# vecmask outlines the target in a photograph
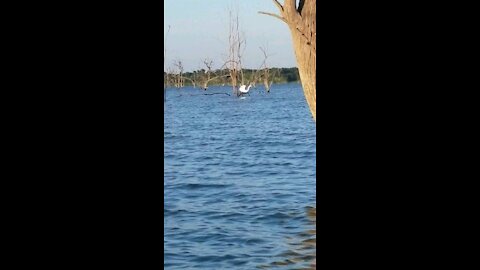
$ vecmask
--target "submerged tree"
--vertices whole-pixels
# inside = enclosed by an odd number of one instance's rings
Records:
[[[197,81],[196,76],[196,71],[193,71],[192,74],[192,78],[190,78],[186,75],[188,74],[183,74],[181,77],[181,78],[183,82],[182,88],[183,87],[185,86],[185,80],[186,80],[190,81],[193,87],[196,88]]]
[[[175,81],[175,87],[180,88],[184,86],[183,72],[184,70],[183,64],[181,60],[176,60],[174,63],[175,68],[176,66]]]
[[[167,76],[166,87],[176,87],[176,83],[177,79],[176,71],[171,67],[168,67],[166,72]]]
[[[316,121],[316,0],[299,0],[298,8],[295,0],[285,0],[283,6],[276,0],[272,0],[280,11],[280,15],[264,12],[259,13],[273,16],[285,22],[288,26],[290,30],[302,85],[305,96],[314,120]]]
[[[204,66],[205,64],[206,69],[204,73],[203,75],[202,73],[202,89],[207,90],[208,86],[208,83],[212,80],[214,80],[211,77],[212,72],[213,60],[208,59],[204,59],[203,62]]]
[[[229,71],[229,76],[233,90],[233,93],[237,95],[240,93],[238,91],[239,81],[242,86],[244,83],[244,76],[242,68],[242,55],[245,48],[245,40],[241,34],[240,31],[238,12],[233,15],[230,10],[229,35],[229,43],[228,59],[226,62],[226,66]]]
[[[273,80],[276,74],[276,72],[271,73],[269,68],[267,62],[268,57],[267,50],[261,47],[260,48],[264,56],[264,60],[259,70],[259,72],[261,72],[259,77],[261,78],[267,93],[270,92],[271,85],[273,84]]]
[[[202,75],[201,82],[203,91],[208,89],[208,84],[212,81],[217,79],[220,78],[226,77],[228,75],[224,75],[218,74],[214,76],[211,75],[216,73],[213,72],[213,62],[214,61],[207,58],[203,60],[203,64],[205,65],[206,69],[203,73]]]
[[[168,72],[166,72],[166,67],[165,63],[167,54],[167,49],[166,47],[168,34],[170,30],[170,26],[169,25],[167,33],[165,37],[164,44],[164,104],[166,101],[166,90],[168,83],[169,78],[168,77]]]
[[[196,83],[197,83],[195,79],[195,71],[193,74],[193,78],[189,78],[185,76],[182,77],[183,81],[188,80],[191,82],[193,87],[196,88]]]

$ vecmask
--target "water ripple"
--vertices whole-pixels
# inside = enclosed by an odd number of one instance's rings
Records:
[[[188,88],[178,90],[168,89],[164,121],[164,166],[164,222],[164,269],[290,269],[315,269],[316,261],[315,255],[316,243],[315,179],[316,141],[315,125],[312,121],[300,84],[274,85],[270,94],[262,93],[260,87],[252,90],[251,95],[242,100],[224,95],[204,95],[198,89]],[[207,92],[231,92],[230,87],[210,87]]]

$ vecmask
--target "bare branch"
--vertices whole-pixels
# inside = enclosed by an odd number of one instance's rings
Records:
[[[212,69],[213,64],[213,60],[206,58],[203,61],[204,65],[206,66],[208,71],[210,72]]]
[[[272,16],[277,18],[285,22],[286,23],[287,23],[286,19],[276,14],[265,12],[260,11],[257,13],[262,14]]]
[[[262,47],[259,47],[260,49],[263,53],[265,58],[267,58],[267,54],[266,50]]]
[[[196,82],[194,80],[187,77],[186,76],[182,76],[182,79],[185,79],[190,81],[191,83],[192,81],[192,84]]]
[[[275,5],[280,9],[280,11],[284,12],[283,11],[283,6],[277,1],[279,0],[273,0]]]

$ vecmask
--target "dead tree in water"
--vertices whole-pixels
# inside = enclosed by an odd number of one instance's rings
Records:
[[[189,77],[183,77],[183,80],[189,80],[192,84],[193,87],[196,88],[196,81],[193,79],[187,78]]]
[[[209,59],[204,59],[203,62],[206,68],[204,75],[203,73],[202,88],[203,90],[207,90],[208,86],[208,83],[212,80],[211,75],[212,71],[213,61]]]
[[[296,0],[285,0],[283,6],[276,0],[272,0],[280,11],[280,15],[263,12],[260,13],[276,17],[286,23],[290,30],[302,85],[305,96],[314,120],[316,121],[316,0],[299,0],[298,8],[296,5]]]
[[[166,90],[168,83],[169,78],[168,77],[168,72],[166,72],[166,68],[165,64],[167,52],[166,45],[168,43],[166,43],[169,31],[170,31],[170,27],[169,25],[168,30],[166,36],[165,35],[164,45],[165,49],[164,47],[164,104],[166,101]]]
[[[175,87],[180,88],[184,86],[184,79],[183,74],[184,68],[181,60],[177,60],[174,62],[174,66],[176,67],[177,72],[175,75]]]
[[[197,72],[193,71],[192,73],[192,77],[194,78],[189,78],[186,76],[182,76],[183,83],[184,82],[186,81],[184,80],[187,80],[191,82],[193,87],[196,88],[196,78],[195,73]]]
[[[206,69],[203,75],[202,84],[202,88],[203,90],[207,90],[208,88],[208,83],[218,78],[221,78],[227,76],[225,75],[217,75],[212,77],[212,73],[213,73],[212,69],[213,65],[213,60],[208,59],[204,59],[203,62],[204,66],[205,64]]]
[[[238,85],[244,85],[244,76],[242,66],[242,55],[245,48],[245,40],[242,36],[239,29],[239,21],[238,12],[233,16],[231,10],[230,13],[229,36],[229,48],[228,59],[226,62],[226,66],[229,71],[229,75],[234,94],[239,96]]]
[[[192,73],[192,77],[191,81],[194,88],[196,88],[197,80],[197,71],[193,71]]]
[[[262,73],[261,74],[259,77],[262,79],[265,89],[269,94],[271,86],[273,84],[273,80],[276,74],[275,73],[271,73],[267,63],[268,55],[266,49],[260,47],[260,50],[263,52],[264,58],[263,62],[260,69],[258,70]]]
[[[167,79],[165,83],[166,83],[166,87],[171,87],[176,85],[176,77],[175,72],[173,68],[169,67],[166,72],[166,77]]]

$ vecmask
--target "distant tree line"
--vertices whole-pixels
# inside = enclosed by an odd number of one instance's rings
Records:
[[[165,83],[170,87],[197,86],[201,86],[201,81],[207,73],[212,79],[209,83],[209,85],[225,86],[226,85],[230,85],[229,73],[229,69],[224,69],[210,70],[202,69],[191,72],[183,72],[183,68],[180,72],[164,72],[165,78],[169,78]],[[270,68],[270,73],[273,74],[272,79],[272,83],[283,83],[296,82],[300,81],[298,69],[299,68],[294,67],[290,68]],[[251,69],[243,69],[244,76],[247,81],[256,81],[255,77],[257,76],[261,70]]]

